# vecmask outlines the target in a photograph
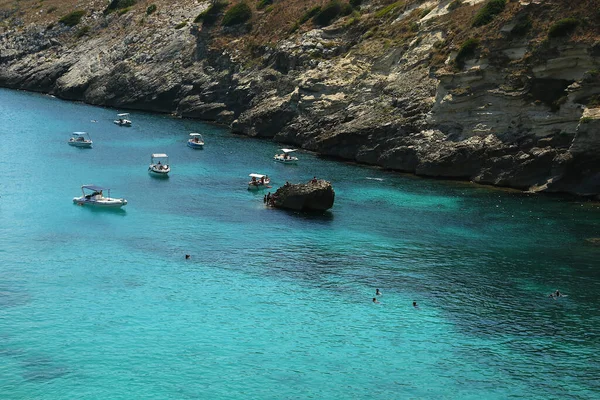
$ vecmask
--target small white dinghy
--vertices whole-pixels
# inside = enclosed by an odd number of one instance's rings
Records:
[[[270,182],[270,178],[266,175],[252,173],[248,175],[252,178],[251,179],[248,184],[248,190],[255,190],[264,189],[265,187],[269,187]]]
[[[280,162],[286,164],[295,164],[298,160],[298,158],[289,154],[298,150],[294,149],[290,149],[285,148],[281,149],[282,153],[280,154],[276,154],[273,158],[275,161]]]
[[[127,200],[120,198],[110,198],[110,189],[94,185],[84,185],[81,187],[82,191],[82,196],[73,198],[73,203],[80,205],[89,205],[110,208],[116,208],[124,206],[127,204]],[[105,191],[108,193],[108,197],[103,196]]]
[[[91,139],[91,138],[87,132],[73,132],[71,138],[69,139],[68,144],[75,147],[86,148],[91,148],[93,143]]]
[[[198,149],[202,149],[204,145],[204,141],[202,135],[199,133],[190,133],[190,138],[187,143],[189,147]]]
[[[151,154],[151,162],[148,168],[149,172],[158,176],[167,176],[170,171],[170,167],[167,154],[161,153]]]
[[[120,126],[124,126],[129,127],[131,126],[131,121],[128,119],[127,118],[129,115],[129,113],[119,113],[118,115],[117,113],[118,119],[114,120],[114,123]]]

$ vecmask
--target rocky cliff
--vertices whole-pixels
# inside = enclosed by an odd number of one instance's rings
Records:
[[[600,0],[573,2],[568,0],[526,1],[483,0],[425,1],[353,1],[289,0],[248,2],[250,14],[234,23],[224,22],[238,1],[116,1],[0,0],[0,86],[51,93],[59,97],[115,107],[173,113],[228,125],[236,133],[273,139],[327,155],[425,176],[454,178],[527,190],[599,195],[600,185]]]

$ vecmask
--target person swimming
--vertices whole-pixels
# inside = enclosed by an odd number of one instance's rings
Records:
[[[381,293],[379,289],[376,289],[376,295],[381,295]]]
[[[417,302],[415,301],[413,301],[413,307],[417,308],[418,306]]]
[[[372,301],[374,303],[379,303],[379,301],[375,298],[373,298]]]

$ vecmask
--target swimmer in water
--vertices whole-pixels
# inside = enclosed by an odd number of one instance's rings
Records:
[[[372,302],[373,300],[373,303],[379,303],[379,301],[375,298],[373,298]]]
[[[376,289],[376,295],[381,295],[381,293],[379,289]]]
[[[413,301],[413,307],[417,308],[418,306],[416,301]]]

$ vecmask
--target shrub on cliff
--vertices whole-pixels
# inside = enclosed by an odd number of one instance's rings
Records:
[[[225,26],[231,26],[240,24],[245,22],[252,18],[252,12],[249,6],[246,3],[242,2],[231,7],[225,14],[223,18],[222,25]]]
[[[458,66],[462,68],[466,59],[474,54],[476,49],[480,43],[478,39],[470,38],[463,43],[460,48],[456,56],[455,61]]]
[[[518,36],[524,36],[530,30],[532,26],[532,22],[529,16],[525,15],[526,16],[520,17],[518,18],[514,26],[510,32],[511,35]]]
[[[548,37],[553,38],[564,37],[570,35],[576,29],[579,24],[579,20],[571,17],[572,18],[565,18],[558,21],[551,26],[548,32]]]
[[[394,13],[398,10],[402,10],[406,7],[405,6],[404,2],[400,1],[391,4],[376,12],[375,15],[377,18],[381,18],[385,17]]]
[[[273,0],[259,0],[256,6],[257,10],[261,10],[267,7],[273,3]]]
[[[448,11],[452,11],[461,7],[463,4],[461,0],[454,0],[448,5],[447,9]]]
[[[501,13],[504,9],[506,4],[506,0],[489,0],[479,11],[476,15],[472,24],[473,27],[477,27],[485,25],[489,23],[493,20],[495,16]]]
[[[157,8],[156,4],[151,4],[151,5],[147,7],[146,11],[146,15],[150,15],[156,11],[157,9]]]
[[[82,10],[76,10],[66,15],[59,19],[59,23],[61,23],[70,27],[72,27],[78,24],[83,16],[87,13],[86,12]]]
[[[86,26],[81,27],[76,33],[75,36],[78,38],[80,38],[89,34],[90,30],[90,27],[86,25]]]
[[[316,15],[321,11],[321,6],[315,6],[305,12],[298,22],[301,26],[303,24],[312,18]]]
[[[327,26],[333,22],[342,12],[342,7],[341,3],[337,0],[332,0],[321,8],[320,12],[316,14],[313,18],[313,22],[317,25],[322,26]]]
[[[194,19],[194,23],[198,23],[203,22],[203,24],[209,25],[215,22],[222,10],[230,4],[226,1],[216,1],[211,4],[206,10],[202,12]]]
[[[349,0],[349,4],[352,8],[357,9],[359,9],[362,3],[362,0]]]
[[[105,10],[102,12],[106,15],[112,12],[117,10],[126,9],[136,4],[137,0],[111,0],[109,4]]]

